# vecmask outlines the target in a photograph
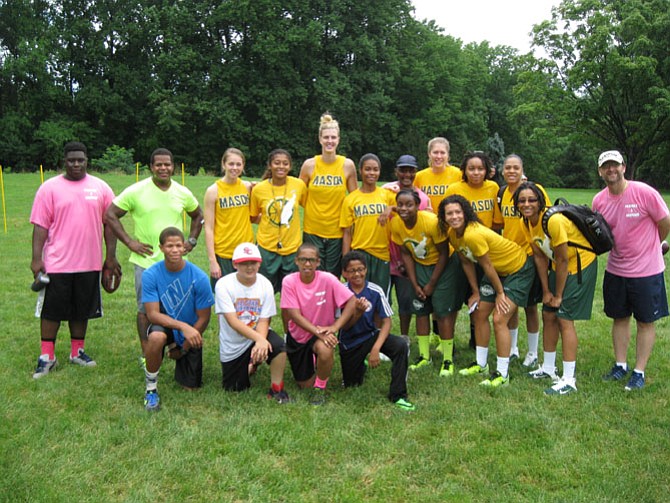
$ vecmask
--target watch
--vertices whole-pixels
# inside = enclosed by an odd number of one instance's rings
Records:
[[[193,249],[197,244],[197,239],[193,237],[189,237],[187,240],[187,241],[192,247]]]

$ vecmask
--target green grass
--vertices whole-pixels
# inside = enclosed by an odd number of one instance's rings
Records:
[[[341,374],[337,363],[331,380],[329,404],[312,409],[286,373],[288,389],[298,402],[281,407],[264,399],[270,375],[262,366],[250,391],[236,395],[222,392],[215,319],[206,333],[204,388],[196,393],[182,392],[172,379],[173,362],[165,363],[159,382],[164,410],[148,415],[142,405],[144,378],[137,361],[139,346],[134,326],[134,292],[125,246],[118,249],[127,273],[117,294],[104,296],[105,318],[90,322],[87,349],[98,362],[97,368],[87,369],[67,365],[68,333],[62,329],[56,351],[61,367],[37,382],[31,376],[39,350],[38,322],[33,316],[35,296],[30,290],[30,206],[39,182],[38,175],[4,175],[9,233],[0,235],[0,319],[2,323],[0,361],[2,396],[0,403],[0,501],[8,501],[408,501],[663,501],[670,492],[670,456],[667,449],[670,364],[667,318],[657,324],[658,340],[648,368],[648,385],[641,393],[625,394],[622,384],[603,383],[599,377],[612,365],[610,323],[602,313],[602,297],[599,283],[591,322],[577,322],[580,345],[577,370],[579,394],[560,398],[543,397],[543,385],[524,378],[520,366],[512,365],[510,387],[492,393],[479,388],[477,378],[438,379],[438,366],[409,376],[410,399],[418,405],[415,413],[396,411],[386,400],[389,365],[370,371],[365,387],[343,391],[338,386]],[[456,368],[472,361],[464,315],[460,315],[456,338]],[[572,202],[589,203],[594,191],[550,190],[552,198],[562,195]],[[186,182],[200,200],[213,177],[189,177]],[[104,176],[117,192],[134,181],[133,176]],[[206,270],[207,264],[202,239],[191,260]],[[525,335],[520,337],[523,352]]]

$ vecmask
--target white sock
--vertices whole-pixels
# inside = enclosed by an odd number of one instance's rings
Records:
[[[506,378],[508,377],[509,361],[509,357],[502,357],[498,356],[497,359],[497,370],[502,376]]]
[[[642,375],[643,378],[645,374],[643,370],[639,370],[636,368],[634,368],[634,372],[635,372]]]
[[[555,372],[556,353],[555,351],[551,352],[544,351],[543,359],[543,368],[547,373],[552,374]]]
[[[483,368],[487,365],[488,353],[488,347],[483,347],[477,346],[476,349],[476,360],[478,365]]]
[[[574,361],[569,361],[571,362],[564,361],[563,364],[563,379],[574,379],[575,377],[575,370],[576,362]]]
[[[627,363],[628,362],[616,362],[616,365],[621,367],[626,371],[628,370]]]
[[[511,345],[511,349],[510,354],[517,353],[518,351],[518,327],[514,329],[509,329],[510,335]]]
[[[530,352],[536,354],[538,353],[539,336],[539,332],[535,332],[531,333],[529,331],[528,336],[528,352]]]
[[[145,371],[145,378],[146,390],[149,391],[155,391],[157,388],[157,380],[159,372],[159,371],[152,373],[146,370]]]

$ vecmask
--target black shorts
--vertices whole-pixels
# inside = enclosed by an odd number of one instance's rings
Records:
[[[248,389],[251,385],[249,377],[249,365],[251,358],[251,354],[254,344],[252,343],[242,355],[235,359],[227,362],[221,362],[222,370],[222,385],[225,390],[230,391],[242,391]],[[270,364],[273,359],[281,353],[286,351],[284,340],[270,328],[267,338],[272,347],[272,351],[268,354],[268,358],[266,363]]]
[[[637,278],[628,278],[615,275],[606,271],[603,280],[603,288],[604,310],[607,316],[614,319],[626,318],[633,315],[636,320],[643,323],[651,323],[663,317],[668,316],[668,304],[663,272],[652,276]]]
[[[202,352],[202,348],[190,348],[182,357],[175,361],[175,380],[181,385],[190,388],[198,388],[202,386],[203,361]],[[175,342],[173,330],[159,325],[152,325],[147,329],[147,334],[154,332],[163,332],[167,337],[166,346]]]
[[[316,336],[312,336],[306,343],[302,344],[294,340],[290,333],[286,333],[286,351],[291,367],[293,375],[296,381],[300,382],[308,380],[315,374],[314,361],[314,356],[313,347],[318,339]]]
[[[37,303],[36,316],[51,321],[82,321],[102,317],[102,310],[100,288],[100,271],[90,271],[89,272],[67,273],[49,273],[50,282],[39,294]]]

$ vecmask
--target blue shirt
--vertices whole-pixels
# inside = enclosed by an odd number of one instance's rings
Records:
[[[142,303],[159,302],[160,312],[165,314],[176,320],[193,326],[197,320],[197,311],[203,309],[211,307],[214,303],[213,297],[209,280],[205,273],[196,266],[187,261],[181,271],[172,272],[167,269],[163,260],[147,268],[142,275]],[[174,329],[175,340],[180,346],[184,341],[183,332]]]
[[[341,346],[346,350],[356,347],[377,334],[378,329],[375,323],[375,314],[379,319],[390,318],[393,312],[382,288],[374,283],[366,282],[365,286],[360,293],[354,293],[357,298],[366,298],[370,304],[365,312],[351,328],[340,330],[339,338]],[[348,283],[344,284],[353,292]]]

